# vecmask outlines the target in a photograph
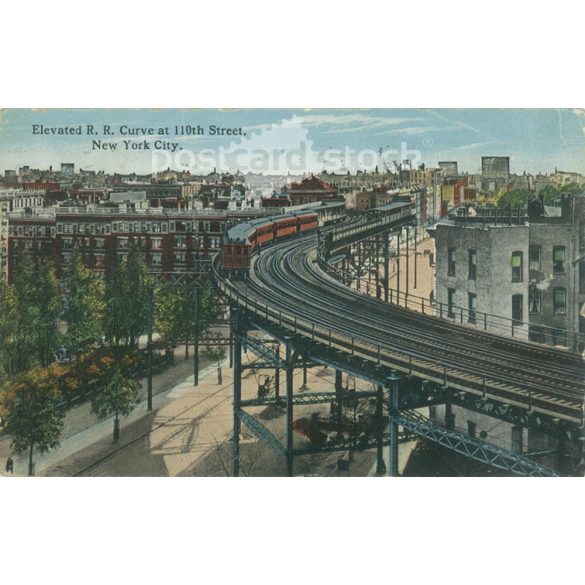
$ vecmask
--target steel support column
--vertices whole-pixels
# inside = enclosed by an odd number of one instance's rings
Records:
[[[236,478],[239,474],[239,443],[241,424],[239,413],[241,405],[241,378],[242,374],[241,353],[242,348],[240,335],[245,334],[241,329],[239,321],[240,316],[238,311],[232,309],[231,315],[235,336],[234,336],[232,361],[233,365],[233,426],[232,449],[232,476]]]
[[[304,391],[308,389],[307,384],[307,371],[306,358],[303,357],[303,378],[302,385],[300,389]]]
[[[285,425],[286,423],[285,436],[286,464],[286,472],[288,477],[292,477],[294,473],[293,462],[293,430],[292,426],[293,422],[293,377],[294,371],[292,363],[292,349],[290,341],[287,341],[286,346],[286,402]]]
[[[390,233],[384,235],[384,274],[383,279],[384,295],[384,299],[386,303],[389,301],[389,274],[390,260],[389,247]]]
[[[153,332],[153,290],[151,285],[148,289],[147,306],[147,369],[148,375],[147,384],[147,411],[153,411],[153,344],[152,340]]]
[[[401,250],[401,229],[397,234],[397,287],[396,285],[398,296],[398,300],[397,304],[401,304],[399,303],[400,283],[400,262],[401,254],[400,256]]]
[[[194,380],[193,382],[194,386],[198,386],[199,376],[199,290],[196,286],[194,289],[193,306],[194,327],[193,334],[194,371]]]
[[[455,415],[453,414],[452,407],[451,392],[447,391],[445,394],[445,427],[449,430],[454,430],[455,424]]]
[[[410,282],[409,284],[410,269],[409,264],[410,244],[409,239],[410,241],[410,230],[408,226],[406,228],[406,263],[405,268],[406,272],[405,279],[406,280],[405,291],[406,295],[405,300],[405,308],[407,305],[407,300],[409,292]]]
[[[383,451],[383,386],[379,385],[377,387],[376,402],[376,445],[377,452],[376,465],[376,474],[381,475],[385,473],[386,469],[384,462]]]
[[[343,398],[342,375],[342,371],[335,369],[335,386],[336,406],[335,417],[337,422],[341,423],[343,416]]]
[[[398,425],[394,417],[398,414],[399,398],[399,379],[393,379],[389,385],[389,456],[388,475],[396,478],[399,474],[399,460]]]

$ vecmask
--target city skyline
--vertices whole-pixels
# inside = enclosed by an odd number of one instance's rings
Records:
[[[480,173],[482,156],[510,156],[511,173],[550,173],[559,170],[585,173],[585,113],[579,110],[473,110],[428,110],[424,109],[386,110],[301,110],[254,110],[5,110],[0,118],[0,138],[3,144],[0,166],[3,170],[16,170],[25,164],[33,168],[57,168],[61,162],[74,162],[77,168],[123,174],[133,172],[144,174],[153,172],[153,151],[124,150],[123,140],[137,140],[143,137],[118,133],[122,124],[130,129],[166,126],[173,134],[175,126],[203,127],[206,134],[162,137],[177,144],[179,149],[197,154],[207,151],[223,151],[228,154],[226,166],[217,165],[219,171],[236,171],[239,165],[231,164],[233,152],[245,151],[250,153],[263,148],[270,152],[289,152],[303,144],[308,151],[307,160],[295,168],[257,169],[266,174],[318,172],[324,169],[340,172],[355,171],[364,167],[353,159],[339,168],[328,166],[323,159],[324,153],[348,149],[353,152],[375,151],[418,152],[413,158],[429,167],[436,167],[439,161],[458,160],[460,172]],[[109,151],[92,149],[92,141],[104,136],[32,134],[34,124],[50,128],[93,125],[101,135],[103,125],[112,126],[114,134],[110,141],[117,143],[119,150]],[[162,157],[159,170],[168,166],[177,170],[188,170],[193,174],[209,172],[214,167],[189,166],[190,162],[172,165],[175,159]],[[206,131],[212,125],[243,130],[242,134],[233,136],[210,136]],[[243,172],[254,171],[248,164],[249,156],[243,163]],[[409,157],[397,155],[387,157],[386,161]],[[367,162],[373,167],[371,155]]]

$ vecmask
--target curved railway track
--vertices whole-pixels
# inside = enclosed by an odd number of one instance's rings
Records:
[[[315,329],[329,332],[330,346],[332,334],[337,341],[337,347],[377,364],[383,365],[459,389],[560,418],[581,423],[585,393],[585,362],[578,356],[559,350],[504,337],[470,327],[446,322],[436,317],[419,313],[380,301],[345,286],[323,271],[316,261],[316,236],[310,235],[302,238],[274,243],[253,259],[249,278],[243,281],[223,281],[224,291],[240,302],[262,314],[285,316],[294,318],[295,330],[298,322],[311,323],[311,327],[299,326],[297,332],[315,338]]]

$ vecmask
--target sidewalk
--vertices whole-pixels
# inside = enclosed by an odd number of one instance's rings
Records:
[[[45,470],[101,439],[109,437],[111,442],[113,430],[113,416],[106,419],[98,419],[92,411],[90,402],[86,401],[71,408],[66,414],[60,446],[44,454],[34,453],[35,475],[42,475]],[[187,361],[182,358],[184,349],[182,345],[175,354],[175,365],[154,376],[153,377],[153,412],[176,396],[177,391],[193,387],[193,359],[192,354]],[[144,417],[152,417],[153,413],[146,410],[146,392],[147,382],[145,378],[140,380],[141,386],[139,393],[140,402],[128,417],[121,419],[122,439],[124,432],[124,427]],[[6,476],[4,464],[11,451],[10,445],[11,437],[6,434],[0,438],[0,476]],[[20,455],[13,455],[15,476],[28,476],[28,452]],[[215,374],[216,364],[206,366],[206,361],[200,359],[200,383],[210,376]]]

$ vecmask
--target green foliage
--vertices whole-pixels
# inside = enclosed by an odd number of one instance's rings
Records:
[[[138,403],[138,393],[139,383],[135,380],[129,377],[124,367],[119,364],[115,364],[110,371],[107,382],[96,392],[92,401],[92,409],[101,419],[113,415],[120,416],[125,416],[129,415]]]
[[[188,289],[173,286],[171,282],[163,282],[155,289],[154,298],[154,327],[165,345],[174,346],[182,340],[189,338],[192,328],[194,308],[193,293]]]
[[[549,185],[540,190],[538,197],[545,205],[550,205],[559,194],[559,191],[553,186]]]
[[[13,353],[12,351],[18,312],[18,301],[15,287],[0,279],[0,376],[9,374],[12,370]]]
[[[559,192],[562,194],[580,194],[584,192],[584,188],[576,183],[569,183],[560,188]]]
[[[35,449],[42,453],[58,446],[63,426],[64,411],[59,404],[60,393],[58,376],[46,369],[38,369],[30,372],[12,385],[10,399],[12,403],[10,409],[11,415],[7,428],[12,438],[12,447],[15,452],[19,453],[29,450],[29,463],[32,467],[33,454]]]
[[[498,200],[498,207],[505,208],[509,206],[513,208],[521,206],[522,207],[527,206],[528,202],[534,199],[534,192],[527,189],[513,189],[501,195]]]
[[[170,345],[175,345],[179,342],[192,338],[195,327],[195,294],[192,289],[177,287],[169,282],[164,282],[156,288],[154,298],[154,318],[155,329],[165,344]],[[197,308],[198,330],[200,336],[217,320],[221,307],[219,301],[211,289],[207,288],[198,289]]]
[[[217,362],[218,366],[226,357],[226,352],[224,346],[207,346],[202,352],[201,356],[212,361]]]
[[[0,294],[0,333],[2,340],[0,347],[0,363],[5,374],[12,375],[25,371],[36,364],[47,366],[52,360],[52,354],[59,344],[59,337],[57,328],[61,305],[60,291],[54,269],[49,266],[34,266],[31,259],[27,257],[22,259],[12,285],[3,284]]]
[[[68,326],[67,332],[64,339],[64,344],[73,354],[78,354],[88,350],[103,333],[103,323],[105,315],[105,289],[103,280],[84,266],[77,249],[72,255],[69,273],[66,282],[65,308],[63,314],[63,318]]]
[[[133,246],[128,253],[127,261],[116,266],[106,284],[106,305],[105,334],[109,344],[114,347],[125,345],[136,348],[140,335],[146,333],[148,304],[148,290],[151,284],[144,261]]]

